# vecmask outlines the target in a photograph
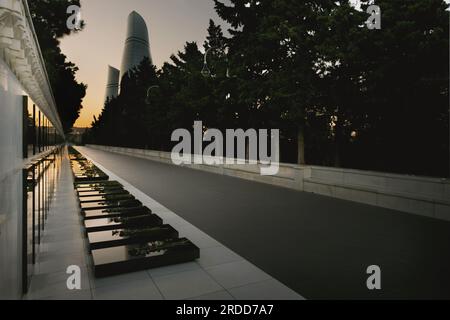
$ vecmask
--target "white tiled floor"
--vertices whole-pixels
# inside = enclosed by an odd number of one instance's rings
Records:
[[[201,249],[201,258],[194,262],[154,269],[96,280],[91,269],[91,257],[87,254],[86,243],[73,187],[71,172],[67,159],[63,164],[63,169],[54,204],[51,210],[36,269],[36,274],[33,278],[30,292],[26,298],[31,299],[99,299],[103,300],[118,299],[155,300],[163,299],[178,300],[184,299],[207,300],[228,300],[239,299],[252,300],[256,299],[271,300],[289,299],[299,300],[303,298],[211,237],[169,210],[99,164],[95,164],[114,180],[121,182],[126,189],[167,223],[177,229],[182,237],[187,237]],[[65,271],[69,265],[77,265],[81,267],[82,275],[82,291],[68,291],[66,283],[68,276]]]
[[[292,290],[274,279],[271,279],[266,281],[258,282],[240,287],[233,288],[228,291],[238,300],[297,300],[297,294]]]
[[[230,300],[237,300],[227,291],[223,290],[221,291],[197,297],[190,299],[191,300],[225,300],[223,301]]]
[[[89,273],[89,257],[87,254],[86,245],[82,235],[83,230],[73,186],[73,182],[69,163],[66,159],[62,165],[62,170],[59,182],[56,185],[56,191],[55,198],[51,206],[41,244],[39,248],[39,253],[34,271],[29,292],[25,299],[77,299],[79,300],[92,299],[91,287]],[[80,267],[81,271],[81,286],[82,290],[72,291],[68,290],[66,282],[69,276],[66,272],[67,266],[76,265]]]
[[[271,279],[271,277],[267,274],[255,266],[244,260],[240,261],[217,265],[212,267],[206,268],[206,271],[221,285],[226,289],[230,289],[238,287]]]
[[[233,262],[242,261],[242,257],[241,257],[229,249],[223,246],[215,247],[206,248],[201,251],[201,257],[197,261],[200,266],[204,268],[208,268],[223,264],[225,264]]]
[[[167,275],[155,277],[153,279],[163,295],[166,299],[175,300],[179,300],[192,298],[224,290],[207,272],[200,268],[199,269],[175,273]]]
[[[105,300],[159,300],[163,299],[163,297],[152,279],[148,275],[145,279],[130,281],[124,281],[119,283],[106,285],[98,288],[93,289],[93,295],[94,299]]]

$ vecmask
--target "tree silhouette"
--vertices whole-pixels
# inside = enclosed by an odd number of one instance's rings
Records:
[[[41,0],[28,2],[33,22],[47,69],[56,102],[57,109],[59,113],[63,126],[65,132],[70,132],[82,109],[82,101],[86,94],[87,86],[82,83],[77,82],[75,76],[78,69],[74,64],[68,61],[66,56],[61,52],[59,39],[79,31],[69,30],[66,25],[68,16],[66,12],[67,8],[71,5],[77,5],[81,7],[80,0]]]
[[[220,17],[230,24],[229,36],[225,37],[221,27],[210,20],[206,39],[201,52],[196,43],[190,42],[158,70],[146,60],[124,79],[120,96],[108,102],[88,136],[89,142],[167,150],[171,149],[170,135],[177,127],[191,130],[194,120],[202,120],[206,128],[276,128],[281,129],[281,161],[424,175],[443,176],[449,174],[448,101],[449,67],[448,44],[449,18],[448,5],[442,0],[397,1],[377,0],[382,10],[382,30],[369,30],[365,23],[368,17],[365,10],[372,1],[361,1],[361,10],[355,8],[349,1],[297,0],[257,1],[215,0],[215,8]],[[152,85],[158,88],[146,103],[148,90]],[[210,76],[205,71],[203,52],[207,52],[207,66]]]

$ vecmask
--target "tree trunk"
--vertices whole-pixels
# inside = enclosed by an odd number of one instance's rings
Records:
[[[335,129],[334,150],[334,167],[339,168],[341,167],[341,146],[343,139],[342,140],[343,135],[342,130],[343,130],[341,121],[342,117],[338,117],[338,121],[336,123]]]
[[[298,130],[298,153],[297,151],[298,157],[298,164],[303,165],[307,164],[306,163],[305,156],[305,147],[304,128],[302,127],[301,126]]]
[[[249,142],[246,138],[245,143],[245,159],[246,163],[250,163],[250,152],[249,154],[250,146],[250,140]]]

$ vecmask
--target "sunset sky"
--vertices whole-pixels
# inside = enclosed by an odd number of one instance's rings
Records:
[[[186,41],[196,41],[201,46],[207,34],[208,21],[211,17],[218,23],[223,23],[214,10],[213,0],[82,0],[82,17],[86,24],[85,29],[78,34],[63,38],[61,46],[64,54],[80,68],[77,74],[78,80],[88,85],[87,95],[82,103],[84,107],[75,126],[80,127],[89,127],[94,115],[98,115],[101,111],[105,94],[107,75],[107,66],[110,65],[120,69],[126,32],[128,14],[134,10],[141,14],[146,21],[149,31],[152,58],[157,67],[169,60],[171,54],[175,53],[182,49]]]

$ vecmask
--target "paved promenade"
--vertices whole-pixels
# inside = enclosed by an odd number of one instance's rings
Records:
[[[87,243],[73,185],[73,180],[68,158],[65,151],[60,179],[57,184],[56,197],[51,207],[45,232],[41,244],[29,293],[25,299],[37,300],[88,300],[92,299],[103,300],[127,299],[140,300],[255,300],[303,300],[301,296],[219,242],[180,217],[150,197],[144,194],[102,167],[112,180],[117,180],[138,199],[162,218],[166,222],[177,228],[181,236],[190,238],[201,250],[201,258],[194,262],[153,269],[100,279],[94,278],[92,270],[92,259],[87,250]],[[79,266],[81,270],[81,290],[70,291],[67,287],[67,267],[73,265]]]
[[[90,149],[84,147],[78,149],[174,212],[308,299],[329,298],[450,298],[450,223],[366,205],[299,192],[262,184],[169,165],[138,158]],[[371,265],[379,265],[382,270],[382,291],[370,292],[366,286],[366,268]]]

